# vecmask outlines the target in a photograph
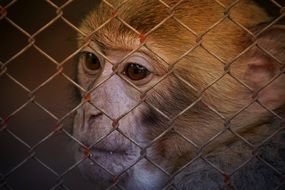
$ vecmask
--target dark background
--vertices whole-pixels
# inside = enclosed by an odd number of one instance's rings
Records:
[[[55,129],[58,121],[33,103],[29,103],[9,119],[6,124],[7,129],[3,130],[3,120],[9,116],[24,104],[30,99],[29,93],[23,88],[12,80],[5,74],[0,75],[0,116],[2,123],[0,130],[0,189],[31,190],[39,190],[50,189],[59,182],[58,176],[50,171],[36,160],[39,160],[60,175],[75,164],[73,157],[73,148],[78,144],[61,131],[53,135],[45,141],[41,143],[32,150],[28,146],[32,147],[38,143]],[[36,88],[50,77],[57,72],[57,65],[50,60],[33,47],[31,47],[7,64],[7,73],[18,81],[31,91]],[[61,118],[71,111],[78,103],[74,97],[74,85],[61,75],[58,75],[37,91],[34,93],[35,102],[41,105],[48,110],[58,118]],[[59,63],[71,54],[76,51],[76,36],[77,32],[71,27],[59,19],[34,37],[36,45]],[[43,0],[19,0],[6,9],[7,17],[31,35],[48,23],[56,16],[56,9]],[[8,22],[6,18],[1,17],[0,24],[0,60],[2,65],[9,60],[23,48],[29,44],[29,38],[15,27]],[[73,25],[78,26],[83,17],[98,4],[93,0],[74,0],[63,9],[63,16],[70,21]],[[80,174],[76,166],[68,172],[62,177],[63,183],[68,189],[95,189]],[[63,65],[63,73],[74,80],[76,55]],[[63,121],[63,126],[65,130],[72,134],[72,121],[73,113]],[[52,0],[53,3],[60,7],[67,2],[66,0]],[[0,4],[2,8],[7,6],[12,0],[0,0]],[[2,177],[14,169],[4,180]],[[65,189],[57,186],[56,190]],[[35,154],[34,158],[28,157]],[[24,162],[20,167],[15,167]]]

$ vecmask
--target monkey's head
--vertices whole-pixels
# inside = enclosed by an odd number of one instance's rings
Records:
[[[88,15],[83,21],[80,28],[79,43],[81,50],[78,66],[78,80],[81,87],[82,104],[75,118],[74,127],[74,136],[89,149],[87,158],[81,150],[76,153],[77,160],[83,159],[80,168],[85,175],[96,183],[97,187],[105,187],[115,182],[130,189],[155,189],[164,185],[170,175],[201,154],[210,154],[216,147],[232,138],[230,134],[225,135],[210,146],[210,140],[222,132],[227,133],[229,127],[236,131],[248,131],[253,124],[265,121],[271,116],[267,110],[279,110],[285,102],[284,63],[285,26],[275,24],[264,30],[264,23],[270,22],[271,18],[252,1],[242,0],[237,3],[230,0],[222,0],[223,5],[211,0],[195,0],[187,1],[165,0],[164,3],[156,0],[129,0],[124,3],[117,1],[102,2],[99,7]],[[259,134],[261,138],[267,134]]]

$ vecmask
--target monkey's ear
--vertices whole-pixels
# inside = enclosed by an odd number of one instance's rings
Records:
[[[257,46],[253,48],[245,55],[246,67],[246,71],[244,77],[245,81],[257,94],[258,99],[262,104],[268,108],[273,110],[278,108],[285,103],[285,74],[284,70],[285,66],[285,25],[275,25],[260,35],[257,39]]]

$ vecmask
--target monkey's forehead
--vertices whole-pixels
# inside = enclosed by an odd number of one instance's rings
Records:
[[[225,7],[212,0],[195,0],[178,2],[178,0],[164,0],[165,4],[155,0],[130,0],[123,3],[120,1],[115,1],[113,0],[109,2],[114,5],[112,7],[103,2],[101,2],[100,6],[90,13],[85,20],[89,20],[83,23],[88,25],[93,29],[97,28],[103,24],[110,27],[110,24],[105,24],[111,20],[119,20],[120,25],[115,26],[122,31],[127,32],[126,27],[130,29],[130,27],[141,32],[147,32],[155,27],[159,24],[165,23],[169,28],[172,25],[167,24],[167,20],[174,18],[180,19],[183,22],[187,23],[191,22],[190,27],[199,29],[200,28],[207,24],[213,24],[220,19],[226,16],[225,13]],[[263,9],[259,8],[252,0],[241,0],[230,8],[226,14],[230,14],[231,18],[241,22],[244,25],[251,25],[265,21],[268,17]],[[234,0],[222,0],[225,6]]]
[[[146,35],[148,40],[154,40],[162,44],[173,43],[174,38],[189,42],[196,37],[206,32],[211,27],[217,23],[221,26],[231,22],[225,14],[225,8],[213,0],[200,0],[184,1],[180,2],[176,0],[167,0],[162,3],[156,0],[130,0],[121,5],[122,2],[113,0],[109,2],[114,5],[113,7],[103,2],[84,19],[80,26],[79,42],[80,45],[90,39],[97,42],[100,46],[110,48],[122,47],[131,48],[139,43],[142,35]],[[245,0],[241,0],[228,11],[232,19],[246,27],[250,27],[266,21],[270,19],[263,9],[259,7],[251,1]],[[240,28],[233,26],[231,30],[224,30],[222,35],[218,34],[212,37],[218,39],[219,36],[227,36],[230,42],[230,37],[234,36],[235,30],[240,32]],[[233,1],[231,0],[223,0],[222,2],[226,5]]]

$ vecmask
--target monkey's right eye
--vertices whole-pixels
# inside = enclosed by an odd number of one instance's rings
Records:
[[[132,63],[130,63],[130,65],[129,63],[125,69],[124,74],[126,75],[132,80],[136,81],[141,80],[147,77],[149,73],[149,71],[143,66],[138,64]]]
[[[82,60],[84,65],[88,70],[95,71],[100,69],[101,68],[101,64],[99,58],[94,54],[90,52],[82,52],[80,56],[80,57]]]

